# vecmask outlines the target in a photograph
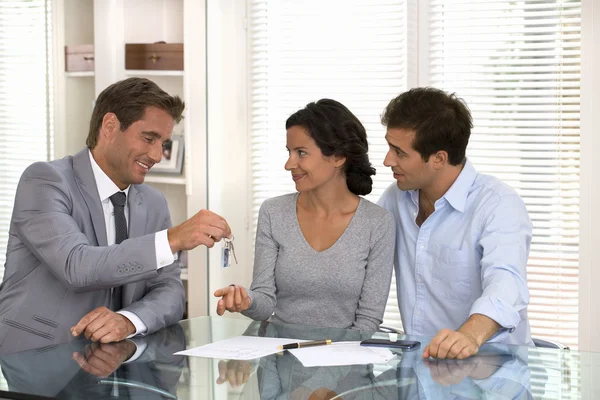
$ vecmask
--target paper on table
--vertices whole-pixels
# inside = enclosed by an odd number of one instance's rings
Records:
[[[250,336],[239,336],[224,340],[202,346],[178,352],[174,355],[179,355],[236,360],[250,360],[283,351],[276,348],[281,345],[292,343],[304,342],[305,340],[282,338],[252,337]]]
[[[385,364],[395,356],[388,348],[360,346],[360,342],[355,342],[335,342],[330,345],[318,346],[289,350],[302,364],[305,367],[330,366],[362,365],[363,364]]]

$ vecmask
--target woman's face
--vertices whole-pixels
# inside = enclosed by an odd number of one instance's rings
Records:
[[[327,157],[323,155],[320,149],[315,142],[310,136],[306,129],[301,126],[291,126],[287,131],[287,141],[286,146],[289,156],[284,168],[291,173],[296,186],[296,190],[300,192],[313,190],[323,186],[336,179],[341,175],[341,170],[344,160],[333,156]]]

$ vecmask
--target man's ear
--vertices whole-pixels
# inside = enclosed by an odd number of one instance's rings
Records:
[[[112,141],[115,136],[120,130],[120,123],[117,117],[114,113],[109,112],[105,114],[102,120],[101,130],[100,131],[100,135],[104,137],[107,141]]]
[[[446,165],[448,161],[448,154],[445,150],[441,150],[430,156],[433,157],[433,164],[434,168],[439,169]]]

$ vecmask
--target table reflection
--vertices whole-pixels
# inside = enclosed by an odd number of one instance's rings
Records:
[[[330,367],[304,367],[293,354],[286,352],[250,361],[225,360],[175,356],[174,352],[242,335],[314,340],[328,338],[334,341],[361,341],[375,336],[384,337],[388,334],[250,321],[246,319],[203,317],[185,321],[145,337],[107,345],[93,344],[88,341],[76,340],[69,343],[0,356],[0,367],[6,380],[0,387],[8,388],[13,394],[0,393],[0,398],[21,398],[17,393],[60,399],[206,399],[229,400],[288,399],[298,400],[353,399],[543,399],[580,398],[580,378],[584,373],[593,378],[594,365],[600,365],[600,355],[504,345],[484,345],[478,355],[465,360],[422,359],[422,350],[431,338],[407,337],[422,342],[421,348],[411,352],[395,351],[396,356],[386,363]],[[580,354],[585,357],[586,363],[580,363]]]
[[[92,343],[80,340],[62,345],[55,345],[0,357],[0,367],[8,385],[9,391],[59,399],[90,399],[114,397],[136,399],[151,399],[176,398],[176,389],[186,357],[172,355],[173,353],[185,349],[185,336],[181,325],[174,325],[156,333],[130,341],[107,344]],[[139,347],[143,349],[135,360],[127,361]]]
[[[527,363],[529,349],[515,346],[487,345],[482,348],[481,354],[466,360],[444,360],[422,359],[422,350],[407,352],[397,351],[395,359],[384,365],[363,365],[332,367],[305,367],[289,352],[269,356],[253,362],[229,360],[220,360],[218,364],[218,376],[216,383],[220,385],[227,384],[237,388],[242,387],[252,375],[256,374],[259,394],[258,398],[267,400],[284,399],[471,399],[491,398],[506,399],[531,399],[530,375]],[[326,336],[334,341],[357,341],[372,337],[373,333],[322,328],[311,328],[270,323],[251,324],[244,334],[272,337],[280,337],[317,340]]]

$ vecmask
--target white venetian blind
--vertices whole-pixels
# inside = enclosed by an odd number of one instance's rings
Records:
[[[50,21],[50,0],[0,0],[0,281],[3,275],[9,227],[17,183],[24,169],[33,162],[47,159],[50,151],[51,125],[51,83],[49,79],[51,75],[51,67],[48,54],[51,36]]]
[[[472,112],[475,125],[467,154],[478,170],[498,177],[516,189],[525,201],[533,224],[533,237],[528,268],[528,278],[531,296],[529,311],[533,337],[551,338],[576,348],[578,337],[578,254],[580,63],[581,3],[577,0],[519,0],[515,1],[491,0],[431,0],[429,11],[429,72],[431,85],[456,93],[466,100]]]
[[[380,115],[389,101],[406,89],[406,7],[403,0],[249,0],[248,9],[250,110],[252,221],[254,232],[260,206],[265,199],[296,191],[289,172],[283,169],[287,159],[285,121],[290,115],[310,102],[323,98],[332,98],[346,105],[363,123],[368,133],[370,159],[377,172],[372,193],[367,198],[376,203],[384,189],[394,181],[390,169],[383,167],[383,159],[387,150],[384,127],[380,124]],[[385,322],[400,326],[399,314],[394,293],[388,305],[390,318]]]

